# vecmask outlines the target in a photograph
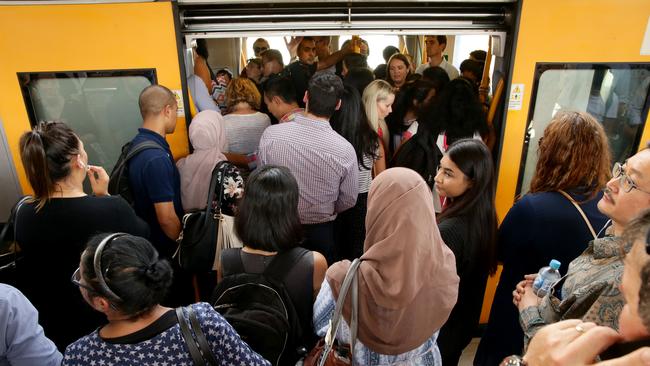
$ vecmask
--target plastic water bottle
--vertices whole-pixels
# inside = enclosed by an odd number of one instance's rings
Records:
[[[561,275],[558,270],[561,264],[559,261],[554,259],[550,261],[549,266],[543,267],[539,270],[538,275],[535,279],[533,285],[533,291],[538,297],[542,297],[546,296],[549,292],[551,288],[555,283],[561,279]]]

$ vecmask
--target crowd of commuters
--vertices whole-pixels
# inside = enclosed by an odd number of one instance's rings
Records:
[[[103,168],[91,165],[79,136],[63,122],[42,122],[20,138],[20,155],[34,195],[16,210],[16,239],[22,250],[17,289],[0,284],[1,330],[0,361],[18,365],[191,364],[195,355],[184,340],[183,319],[191,320],[195,334],[204,333],[206,352],[220,364],[270,365],[261,351],[240,338],[236,325],[196,297],[191,275],[174,258],[184,213],[205,207],[213,169],[224,160],[234,164],[222,188],[228,194],[227,214],[235,216],[234,229],[244,247],[224,251],[214,276],[220,281],[242,274],[264,275],[273,264],[296,258],[277,281],[287,293],[302,333],[300,343],[309,349],[327,333],[352,259],[361,258],[357,276],[358,310],[344,305],[337,340],[345,345],[355,333],[351,362],[361,365],[455,365],[477,330],[487,278],[504,264],[486,331],[473,364],[543,365],[592,364],[597,357],[634,365],[647,361],[650,332],[650,250],[650,147],[613,167],[604,128],[587,113],[561,111],[555,115],[540,141],[536,170],[528,192],[514,204],[499,228],[495,206],[496,174],[492,154],[483,141],[487,132],[485,109],[477,94],[486,54],[475,50],[457,71],[445,58],[446,36],[426,36],[428,62],[417,67],[410,56],[391,46],[382,52],[386,63],[372,70],[367,66],[368,44],[355,38],[334,52],[329,36],[286,39],[287,48],[297,61],[285,64],[281,54],[261,38],[253,43],[254,56],[236,78],[227,68],[212,72],[204,39],[194,47],[194,72],[187,80],[197,113],[188,127],[192,153],[176,162],[165,137],[175,131],[178,105],[171,90],[156,84],[143,89],[138,102],[144,123],[128,146],[152,144],[126,162],[132,202],[108,194],[109,176]],[[533,274],[551,259],[561,260],[566,277],[541,299],[532,292]],[[87,178],[94,195],[83,192]]]

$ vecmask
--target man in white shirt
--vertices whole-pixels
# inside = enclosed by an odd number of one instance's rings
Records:
[[[426,50],[429,62],[421,65],[416,69],[416,73],[422,75],[423,71],[428,68],[437,66],[443,68],[447,73],[450,79],[453,80],[459,76],[459,71],[442,56],[447,44],[447,37],[443,35],[430,35],[425,37]]]

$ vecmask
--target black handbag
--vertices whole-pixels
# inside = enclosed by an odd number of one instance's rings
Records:
[[[9,284],[16,285],[18,278],[16,271],[16,268],[19,262],[22,257],[21,253],[21,249],[16,239],[16,218],[19,210],[25,202],[33,198],[30,196],[24,196],[15,204],[11,211],[8,221],[2,229],[0,233],[0,282]]]
[[[234,232],[234,217],[224,214],[221,209],[221,204],[223,200],[223,180],[231,164],[225,160],[215,166],[212,173],[208,194],[206,208],[185,214],[182,220],[182,230],[177,241],[179,245],[174,256],[181,268],[193,273],[207,272],[213,270],[217,270],[220,266],[221,251],[225,248],[243,247],[241,242]],[[213,210],[213,204],[216,189],[219,190],[218,202]]]

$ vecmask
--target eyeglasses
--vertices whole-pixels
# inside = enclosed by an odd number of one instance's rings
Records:
[[[266,47],[253,47],[254,52],[257,53],[258,53],[268,50],[268,48]]]
[[[625,173],[623,164],[616,162],[613,167],[612,172],[613,178],[618,178],[620,187],[624,192],[629,193],[632,189],[636,189],[646,194],[650,194],[650,192],[640,189],[632,179]]]
[[[95,293],[96,291],[94,290],[90,287],[81,283],[80,281],[81,277],[80,272],[80,268],[77,268],[73,274],[71,278],[71,282],[77,286],[86,289],[87,291]]]

